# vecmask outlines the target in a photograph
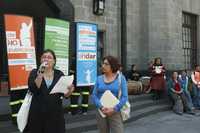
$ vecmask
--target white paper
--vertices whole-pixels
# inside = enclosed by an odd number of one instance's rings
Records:
[[[74,79],[74,76],[72,75],[70,76],[62,76],[51,91],[50,94],[57,93],[62,93],[66,94],[68,92],[68,88],[72,83]]]
[[[156,66],[155,70],[157,74],[160,74],[161,73],[161,69],[163,69],[159,66]]]
[[[112,108],[116,106],[119,102],[119,100],[114,96],[110,90],[106,90],[102,96],[100,100],[100,101],[103,106],[103,107]]]
[[[98,108],[99,114],[100,112],[101,117],[105,118],[107,116],[99,109]]]
[[[102,96],[100,100],[101,103],[103,107],[112,108],[116,106],[119,102],[119,100],[115,97],[117,96],[114,96],[110,90],[106,90]],[[106,117],[105,116],[101,110],[99,110],[100,113],[102,117]]]

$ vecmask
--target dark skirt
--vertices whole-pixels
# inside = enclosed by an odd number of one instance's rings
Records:
[[[150,86],[152,90],[160,90],[161,91],[165,89],[166,87],[166,82],[163,76],[164,75],[157,75],[152,77],[150,82]]]
[[[37,116],[34,114],[33,116],[32,113],[29,117],[29,119],[26,127],[23,133],[65,133],[65,124],[64,115],[60,114],[49,115],[42,113]]]
[[[36,97],[33,97],[31,107],[29,111],[29,116],[27,125],[24,132],[22,133],[65,133],[65,127],[64,112],[62,107],[62,103],[60,99],[55,96],[50,96],[52,97],[48,97],[48,102],[47,102],[44,104],[41,99],[37,99]],[[39,103],[38,100],[41,100]]]

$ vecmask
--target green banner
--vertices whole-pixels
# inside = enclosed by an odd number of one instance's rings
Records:
[[[69,30],[70,24],[69,22],[57,19],[50,18],[46,18],[45,33],[45,49],[50,49],[54,51],[56,55],[57,60],[56,64],[56,68],[60,70],[66,75],[68,75],[69,63]]]

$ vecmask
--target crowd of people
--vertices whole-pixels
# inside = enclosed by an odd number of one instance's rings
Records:
[[[190,70],[174,71],[171,72],[170,76],[166,77],[166,71],[165,67],[162,63],[160,58],[155,58],[153,62],[151,63],[150,64],[148,69],[149,75],[149,82],[148,89],[143,89],[144,94],[145,93],[153,93],[153,98],[154,100],[158,100],[165,96],[169,96],[173,103],[173,111],[177,114],[182,115],[184,112],[189,114],[194,115],[194,109],[200,109],[200,66],[196,65],[194,70]],[[134,81],[136,86],[138,86],[138,82],[141,82],[142,77],[140,76],[139,71],[136,71],[136,66],[137,65],[133,64],[130,71],[126,72],[125,71],[126,78],[128,82],[128,89],[132,89],[132,81]],[[133,88],[137,90],[137,87]],[[144,85],[141,86],[144,87]]]
[[[97,125],[100,133],[124,133],[122,117],[120,111],[127,101],[128,99],[129,87],[128,83],[136,84],[141,92],[148,93],[153,92],[153,100],[158,100],[162,98],[164,94],[168,94],[173,102],[173,111],[181,116],[185,112],[194,115],[194,109],[200,109],[200,66],[198,65],[196,66],[194,71],[189,76],[186,70],[180,72],[180,74],[174,70],[171,77],[167,80],[165,75],[166,71],[165,67],[162,63],[161,58],[155,58],[154,62],[150,64],[148,69],[149,73],[149,82],[145,89],[141,79],[143,78],[137,69],[137,67],[134,63],[131,67],[131,70],[123,75],[121,66],[117,58],[110,56],[105,56],[102,61],[102,74],[98,76],[92,92],[92,98],[93,102],[97,109],[96,114]],[[49,93],[58,81],[64,74],[60,71],[54,68],[56,61],[56,57],[54,51],[47,49],[49,50],[45,50],[41,56],[41,64],[46,63],[44,70],[40,69],[40,68],[32,70],[29,77],[28,82],[29,91],[33,93],[33,97],[29,113],[28,122],[26,127],[23,133],[56,133],[65,133],[65,125],[64,114],[62,105],[62,101],[63,97],[67,97],[76,92],[73,92],[75,88],[73,84],[67,87],[69,93],[63,94],[58,93],[54,94],[49,94]],[[101,100],[102,95],[109,90],[120,102],[113,107],[106,107],[102,105]],[[121,97],[119,97],[119,87],[120,89]],[[102,118],[102,112],[106,116]]]
[[[59,80],[64,74],[59,70],[55,69],[56,57],[54,51],[47,49],[42,54],[40,60],[41,66],[37,69],[33,69],[30,73],[28,80],[28,89],[32,94],[32,99],[29,112],[28,119],[25,129],[24,128],[23,133],[56,133],[54,132],[61,133],[65,133],[65,128],[64,111],[62,105],[62,101],[63,97],[69,97],[73,92],[75,88],[73,84],[65,88],[68,90],[66,94],[60,93],[49,94]],[[109,133],[110,131],[116,133],[123,133],[123,122],[120,111],[127,101],[128,100],[128,96],[126,80],[124,76],[120,74],[121,94],[119,99],[119,103],[113,107],[105,107],[101,104],[100,99],[103,94],[106,90],[110,90],[116,97],[118,97],[119,89],[118,91],[119,85],[119,79],[118,81],[120,65],[116,57],[111,56],[107,56],[103,59],[102,68],[102,75],[98,76],[96,83],[93,90],[92,97],[93,101],[97,108],[99,110],[106,116],[105,118],[100,115],[98,110],[96,114],[96,118],[98,125],[100,133]]]

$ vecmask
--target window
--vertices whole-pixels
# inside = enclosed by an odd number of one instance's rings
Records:
[[[184,59],[184,65],[185,69],[190,69],[194,68],[194,67],[197,63],[197,19],[196,15],[191,14],[187,13],[183,13],[182,18],[182,44]]]

